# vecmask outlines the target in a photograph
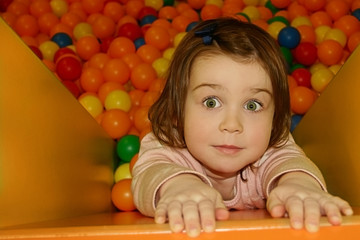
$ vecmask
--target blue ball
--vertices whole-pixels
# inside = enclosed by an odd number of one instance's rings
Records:
[[[136,48],[137,49],[141,47],[141,46],[145,44],[145,39],[143,37],[139,37],[141,38],[136,38],[138,39],[134,40],[134,44]]]
[[[61,48],[71,45],[73,43],[71,38],[68,34],[61,32],[57,32],[59,33],[54,34],[52,38],[50,39],[54,42]]]
[[[278,35],[278,41],[281,47],[282,46],[291,49],[295,48],[300,43],[301,37],[300,33],[299,32],[296,28],[289,26],[287,26],[280,30],[279,34]]]
[[[192,22],[187,26],[186,31],[187,32],[188,32],[196,26],[199,22],[195,21],[193,22]]]
[[[144,25],[153,23],[157,18],[156,16],[152,15],[147,15],[143,17],[140,21],[140,26],[144,26]]]
[[[291,117],[291,121],[290,132],[293,132],[296,127],[301,120],[303,116],[304,115],[295,114]]]
[[[352,15],[358,19],[360,22],[360,8],[357,9],[352,12]]]

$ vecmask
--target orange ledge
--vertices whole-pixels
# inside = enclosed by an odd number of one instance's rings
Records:
[[[79,240],[83,239],[90,240],[111,240],[115,239],[138,240],[179,240],[192,239],[183,233],[173,234],[169,229],[168,224],[155,224],[152,218],[143,217],[139,212],[120,212],[118,213],[107,213],[53,221],[9,227],[0,231],[0,239],[30,239],[34,240],[53,239]],[[231,212],[231,216],[229,220],[217,223],[217,230],[213,233],[202,233],[197,239],[209,240],[214,239],[239,240],[240,238],[253,239],[270,239],[283,240],[294,239],[308,240],[320,239],[333,240],[356,239],[360,234],[360,208],[354,208],[355,214],[344,218],[341,226],[330,226],[325,217],[321,217],[321,225],[320,230],[316,233],[309,233],[304,230],[294,230],[289,227],[289,220],[285,218],[275,219],[271,218],[265,210],[243,211],[237,211]]]

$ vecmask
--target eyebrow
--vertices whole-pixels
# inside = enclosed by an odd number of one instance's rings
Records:
[[[209,87],[215,89],[224,89],[224,87],[221,87],[223,86],[217,84],[213,84],[203,83],[204,84],[200,84],[192,89],[192,91],[194,91],[200,88],[205,87]],[[268,89],[264,88],[251,88],[250,91],[255,93],[264,92],[268,94],[272,97],[273,97],[273,96],[272,92]]]

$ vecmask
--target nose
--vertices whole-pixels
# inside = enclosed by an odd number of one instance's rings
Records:
[[[224,132],[233,133],[241,133],[243,130],[243,124],[241,120],[241,116],[240,116],[239,112],[235,111],[229,111],[225,112],[223,117],[220,123],[219,127],[220,131]]]

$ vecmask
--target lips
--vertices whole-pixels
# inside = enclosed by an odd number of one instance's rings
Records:
[[[220,152],[224,154],[233,155],[241,151],[242,149],[242,148],[232,145],[215,145],[214,148],[218,150]]]

